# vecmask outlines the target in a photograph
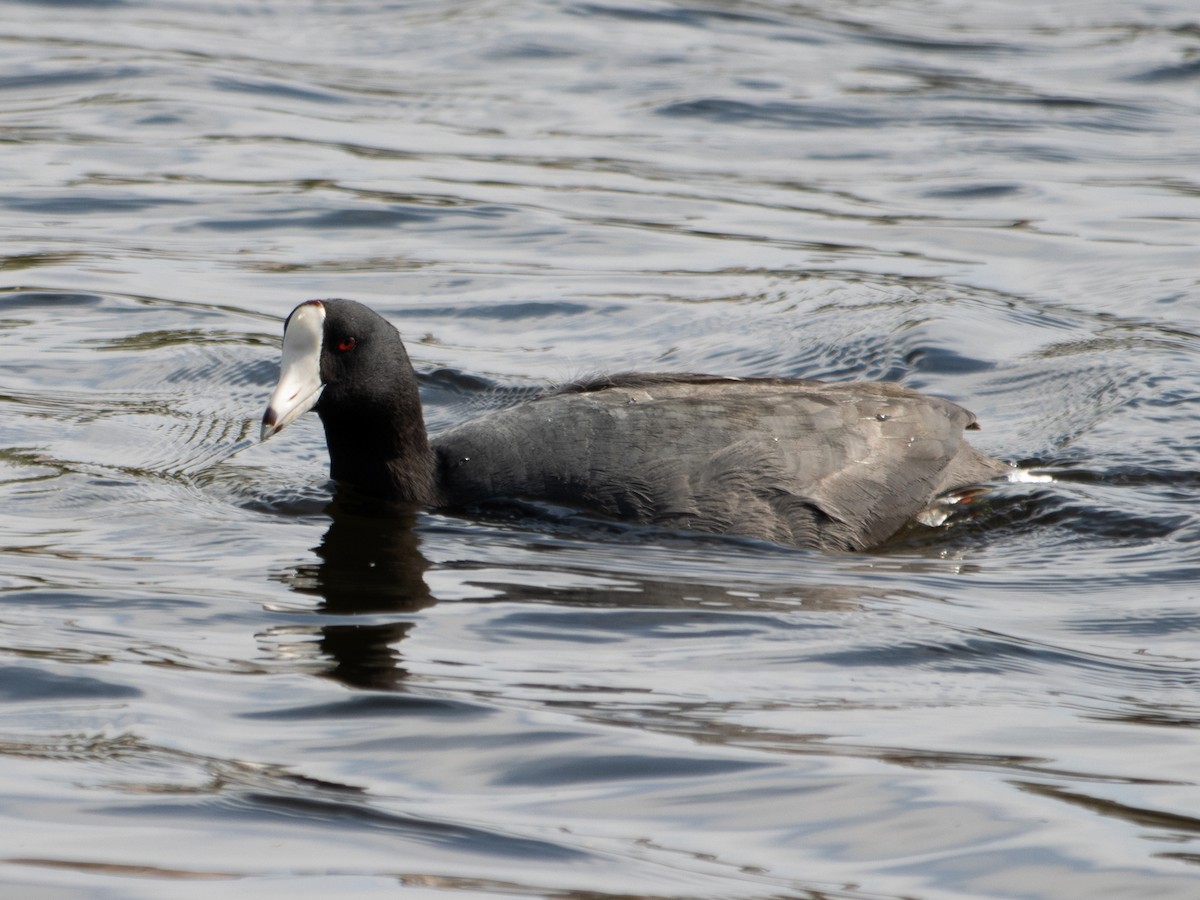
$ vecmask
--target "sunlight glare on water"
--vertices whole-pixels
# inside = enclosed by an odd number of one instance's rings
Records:
[[[720,3],[0,2],[0,435],[0,883],[24,897],[419,896],[590,898],[1196,897],[1200,855],[1198,666],[1200,307],[1195,248],[1200,241],[1200,33],[1192,4],[950,2]],[[277,374],[282,317],[301,299],[341,296],[369,303],[404,333],[434,431],[550,384],[600,372],[639,370],[894,381],[966,404],[984,425],[973,444],[1047,478],[1000,485],[940,528],[913,526],[874,553],[834,555],[559,516],[474,518],[435,512],[386,521],[331,502],[323,433],[314,415],[260,445],[258,423]]]

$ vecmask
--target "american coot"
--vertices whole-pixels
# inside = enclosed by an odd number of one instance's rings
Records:
[[[428,439],[414,371],[396,328],[370,309],[351,300],[311,300],[296,307],[285,322],[280,379],[263,417],[263,440],[315,407],[324,425],[333,479],[376,497],[428,507],[466,508],[496,501],[541,501],[641,523],[758,538],[803,547],[854,551],[881,543],[939,498],[1000,475],[1010,467],[975,450],[964,441],[963,430],[977,428],[973,414],[954,404],[888,383],[827,383],[805,380],[669,374],[626,374],[571,384],[514,407],[493,412]]]

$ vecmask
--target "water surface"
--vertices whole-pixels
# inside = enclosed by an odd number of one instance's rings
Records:
[[[0,861],[0,882],[25,897],[405,896],[649,898],[1196,896],[1200,855],[1198,595],[1200,244],[1200,37],[1192,4],[852,2],[816,7],[782,3],[128,3],[0,3]],[[981,417],[976,445],[1054,479],[1006,486],[941,529],[915,528],[873,554],[835,555],[563,518],[482,520],[433,514],[386,522],[331,504],[323,437],[314,416],[260,446],[256,426],[277,371],[281,318],[303,298],[348,295],[378,308],[405,333],[435,430],[546,383],[632,369],[892,380],[961,401]]]

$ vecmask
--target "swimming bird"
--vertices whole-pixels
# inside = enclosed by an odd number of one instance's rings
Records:
[[[428,438],[413,365],[396,328],[368,307],[347,299],[301,302],[285,321],[280,377],[262,420],[263,441],[312,408],[323,421],[333,479],[366,495],[427,508],[471,509],[497,502],[543,502],[637,523],[758,538],[786,545],[831,550],[860,550],[880,544],[942,497],[997,477],[1011,468],[968,445],[962,432],[978,427],[974,415],[958,405],[890,383],[836,383],[773,377],[746,378],[683,374],[625,374],[575,382],[515,406],[489,413]]]

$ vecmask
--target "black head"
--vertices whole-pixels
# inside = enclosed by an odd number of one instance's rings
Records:
[[[315,409],[323,421],[331,462],[331,476],[364,492],[388,499],[430,503],[434,497],[433,464],[425,429],[415,374],[397,330],[374,311],[353,300],[310,300],[293,309],[285,324],[280,380],[264,416],[262,433],[265,440],[308,409]]]

